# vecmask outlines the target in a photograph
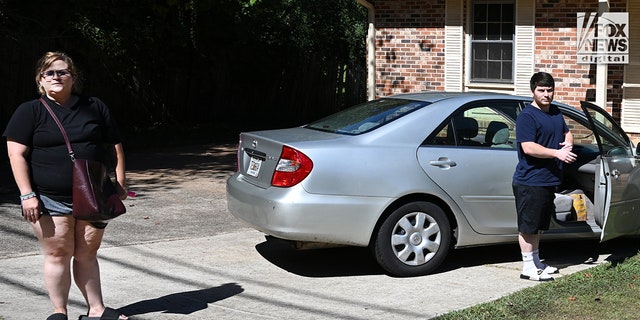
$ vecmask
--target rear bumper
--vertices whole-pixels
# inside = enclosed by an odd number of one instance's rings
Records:
[[[291,188],[281,188],[271,187],[264,189],[242,181],[242,175],[236,173],[226,181],[227,203],[230,213],[254,228],[268,235],[287,240],[318,242],[362,246],[367,246],[379,217],[392,198],[352,196],[322,195],[309,193],[299,184]]]

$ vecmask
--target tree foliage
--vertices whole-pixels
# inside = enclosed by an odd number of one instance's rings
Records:
[[[0,125],[4,126],[17,104],[35,97],[34,62],[46,51],[59,50],[69,53],[80,67],[85,93],[98,96],[106,101],[123,126],[134,131],[164,125],[203,126],[219,123],[233,123],[250,128],[257,126],[297,125],[363,100],[365,96],[365,55],[366,11],[353,0],[312,1],[301,0],[69,0],[64,2],[0,0],[0,39],[2,43],[0,71],[4,89],[0,93],[5,103],[0,108]]]

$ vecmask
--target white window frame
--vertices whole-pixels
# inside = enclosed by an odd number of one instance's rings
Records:
[[[469,11],[469,27],[470,33],[469,37],[470,45],[470,52],[469,56],[470,64],[469,74],[470,82],[477,83],[490,83],[513,84],[515,72],[514,67],[515,63],[515,43],[516,3],[512,0],[475,0],[470,2]],[[497,26],[500,30],[498,34],[494,32],[488,31],[487,36],[496,35],[500,36],[499,39],[474,39],[474,34],[478,32],[484,32],[475,30],[478,22],[474,20],[476,15],[475,10],[477,6],[491,6],[504,5],[512,7],[511,17],[511,21],[503,20],[505,13],[501,13],[497,21],[480,21],[483,27]],[[499,76],[494,78],[478,76],[480,77],[474,78],[474,68],[478,67],[473,53],[475,48],[477,49],[483,45],[487,45],[487,54],[482,63],[488,64],[482,69],[488,77],[491,69],[495,69],[496,64],[501,69],[507,65],[508,70],[501,70]],[[510,50],[511,56],[492,57],[488,51],[490,46],[496,49],[496,46],[506,45]],[[512,24],[512,33],[507,35],[508,31],[503,29],[510,21]],[[489,16],[493,14],[489,12],[485,13]],[[507,16],[510,13],[506,12]]]

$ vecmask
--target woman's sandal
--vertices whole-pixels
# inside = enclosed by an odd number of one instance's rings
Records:
[[[68,316],[62,313],[53,313],[55,314],[51,314],[46,320],[68,320]]]
[[[87,315],[83,315],[79,317],[79,320],[119,320],[120,318],[120,313],[116,310],[112,308],[106,307],[103,313],[100,317],[90,317]]]

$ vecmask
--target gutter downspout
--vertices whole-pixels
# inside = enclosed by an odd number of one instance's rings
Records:
[[[368,12],[368,29],[366,42],[367,52],[367,100],[371,100],[375,99],[376,93],[376,81],[375,76],[376,72],[375,55],[375,17],[375,9],[373,5],[366,0],[356,0],[359,4],[367,8]]]

